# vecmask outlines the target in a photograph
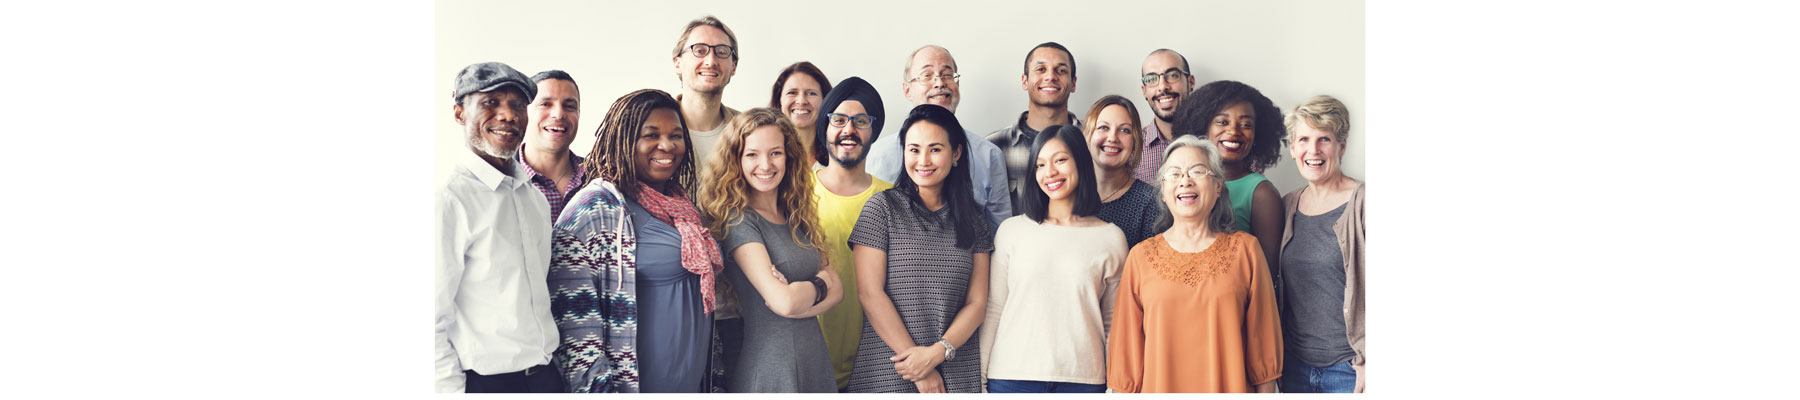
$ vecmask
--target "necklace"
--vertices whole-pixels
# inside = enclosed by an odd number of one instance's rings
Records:
[[[1123,192],[1130,188],[1132,186],[1129,182],[1121,188],[1115,190],[1101,198],[1103,203],[1112,200],[1116,200],[1116,196],[1118,196]]]

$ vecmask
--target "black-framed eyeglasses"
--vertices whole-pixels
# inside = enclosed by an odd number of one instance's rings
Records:
[[[1185,177],[1197,181],[1209,176],[1217,176],[1219,175],[1204,164],[1198,164],[1184,170],[1179,167],[1174,167],[1166,168],[1161,175],[1164,182],[1175,182]]]
[[[955,83],[960,81],[960,74],[952,74],[948,73],[944,74],[938,74],[928,73],[911,79],[906,82],[910,83],[919,82],[926,83],[930,83],[936,80],[941,79],[946,82]]]
[[[873,122],[877,120],[876,116],[865,114],[859,114],[854,116],[838,113],[827,114],[829,124],[835,127],[842,128],[853,123],[859,129],[869,129]]]
[[[688,47],[684,52],[693,54],[696,58],[704,58],[710,55],[716,56],[719,60],[734,58],[735,52],[733,47],[727,44],[711,45],[701,43],[697,43]]]
[[[1143,86],[1152,87],[1160,86],[1165,82],[1180,81],[1190,75],[1180,70],[1172,69],[1160,74],[1156,73],[1147,73],[1141,78]]]

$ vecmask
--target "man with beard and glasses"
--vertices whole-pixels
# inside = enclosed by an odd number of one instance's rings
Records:
[[[1035,158],[1030,149],[1037,134],[1051,125],[1066,125],[1081,128],[1081,122],[1068,109],[1069,96],[1076,90],[1076,64],[1072,52],[1057,42],[1047,42],[1038,45],[1028,52],[1021,77],[1021,88],[1027,92],[1028,106],[1014,125],[994,131],[986,136],[986,140],[1003,149],[1014,215],[1021,211],[1022,187],[1035,184],[1031,166]]]
[[[815,125],[813,153],[814,159],[825,167],[816,171],[816,181],[813,186],[821,230],[830,249],[828,260],[837,273],[843,287],[842,302],[818,316],[824,334],[838,389],[841,393],[848,384],[862,330],[863,316],[856,284],[856,271],[848,239],[870,197],[893,186],[892,182],[867,174],[864,159],[869,153],[869,144],[878,138],[883,122],[884,110],[882,101],[876,89],[859,77],[849,77],[833,86],[820,109],[823,113]]]
[[[907,61],[902,84],[906,98],[912,105],[935,104],[954,112],[960,100],[958,68],[955,60],[946,49],[935,45],[926,45],[916,50]],[[989,233],[997,232],[1000,222],[1014,215],[1004,154],[1000,148],[973,131],[965,131],[969,147],[971,181],[975,199],[989,215]],[[890,182],[895,181],[902,171],[903,153],[897,135],[873,142],[867,161],[867,171],[875,177]]]
[[[536,84],[537,94],[528,106],[529,123],[523,147],[514,161],[530,174],[530,183],[546,196],[549,203],[552,222],[560,215],[568,200],[585,180],[585,169],[579,168],[585,159],[574,154],[569,148],[577,132],[580,113],[580,96],[578,86],[569,74],[560,70],[549,70],[533,75],[530,79]]]
[[[1143,140],[1142,159],[1132,173],[1133,178],[1152,185],[1159,184],[1157,169],[1162,163],[1165,149],[1172,140],[1172,125],[1177,108],[1186,94],[1192,90],[1195,82],[1188,62],[1183,55],[1166,48],[1152,51],[1143,62],[1141,76],[1143,94],[1155,117],[1154,123],[1141,127]]]
[[[513,160],[524,136],[527,106],[536,96],[536,88],[523,74],[504,64],[491,62],[468,66],[458,73],[452,95],[455,120],[464,129],[470,152],[459,154],[455,170],[439,184],[436,193],[434,232],[436,242],[435,307],[435,384],[437,392],[562,392],[562,377],[551,363],[560,335],[551,313],[547,283],[551,248],[550,210],[546,197],[528,183],[532,174]]]

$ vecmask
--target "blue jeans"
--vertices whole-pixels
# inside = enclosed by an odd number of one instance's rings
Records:
[[[1025,380],[1008,380],[988,379],[987,384],[988,393],[1104,393],[1106,388],[1104,384],[1088,384],[1057,382],[1029,381]]]
[[[1353,393],[1356,380],[1356,374],[1349,361],[1342,362],[1325,367],[1314,367],[1289,356],[1284,363],[1284,370],[1280,382],[1280,390],[1285,393]]]

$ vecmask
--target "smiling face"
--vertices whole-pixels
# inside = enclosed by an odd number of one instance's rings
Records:
[[[1096,119],[1086,139],[1097,170],[1107,171],[1130,168],[1133,156],[1142,150],[1139,143],[1140,130],[1132,124],[1129,112],[1123,106],[1111,105],[1103,109]]]
[[[1303,122],[1291,133],[1290,144],[1290,151],[1303,178],[1309,182],[1318,182],[1342,175],[1340,167],[1345,143],[1337,139],[1333,133],[1315,128]]]
[[[859,128],[853,123],[846,123],[842,127],[827,124],[827,137],[830,141],[829,153],[833,162],[843,164],[847,169],[859,164],[869,150],[866,144],[873,133],[870,129]],[[867,115],[866,110],[860,101],[850,100],[842,102],[831,112],[850,116]]]
[[[574,83],[560,79],[545,79],[537,83],[537,96],[529,106],[530,130],[526,136],[526,142],[535,148],[542,148],[557,152],[565,151],[574,139],[578,128],[580,105],[579,93]]]
[[[677,167],[683,163],[686,152],[686,133],[681,124],[676,110],[667,108],[659,108],[651,111],[643,126],[639,129],[634,150],[633,164],[639,180],[655,188],[661,189],[674,175]]]
[[[1158,172],[1162,181],[1161,188],[1163,201],[1176,221],[1202,223],[1218,199],[1219,190],[1222,184],[1217,173],[1207,166],[1207,159],[1204,150],[1198,147],[1187,146],[1178,148],[1166,157],[1163,169]]]
[[[1070,152],[1069,146],[1061,140],[1053,138],[1045,142],[1035,161],[1034,168],[1036,183],[1052,203],[1060,201],[1074,201],[1074,195],[1081,186],[1079,171],[1074,157]]]
[[[1032,51],[1028,62],[1026,72],[1022,77],[1022,88],[1027,91],[1029,100],[1036,105],[1050,107],[1065,107],[1069,97],[1075,90],[1075,79],[1069,55],[1060,50],[1049,47],[1042,47]]]
[[[907,74],[908,81],[903,86],[905,97],[914,105],[935,104],[954,112],[960,101],[959,83],[949,77],[954,76],[957,72],[956,66],[948,53],[936,47],[927,47],[917,52],[911,62],[912,67]],[[934,75],[942,78],[910,80],[925,75]]]
[[[464,127],[469,147],[479,155],[510,160],[515,154],[524,137],[526,105],[529,100],[521,91],[508,88],[466,94],[461,102],[452,106],[457,122]]]
[[[1253,107],[1248,102],[1240,102],[1229,105],[1215,114],[1208,128],[1208,138],[1220,152],[1220,156],[1227,162],[1240,162],[1248,158],[1255,139],[1256,131],[1255,121],[1256,117]]]
[[[920,121],[912,124],[907,132],[904,147],[904,167],[916,186],[922,189],[933,189],[941,187],[953,167],[952,163],[960,157],[960,149],[953,149],[946,129],[930,122]]]
[[[706,57],[699,57],[691,51],[686,51],[675,57],[675,67],[686,89],[695,92],[717,94],[722,92],[735,72],[735,62],[732,57],[720,58],[711,50]],[[692,29],[683,45],[683,49],[691,48],[694,44],[719,45],[734,45],[724,31],[712,26],[702,25]]]
[[[800,132],[812,132],[815,125],[817,109],[822,104],[823,94],[820,84],[808,74],[797,72],[788,75],[781,90],[780,105],[782,114],[788,117]]]
[[[757,193],[775,193],[784,177],[786,163],[785,138],[781,129],[775,125],[765,125],[755,129],[745,138],[743,151],[740,155],[740,166],[746,181],[752,190]]]
[[[1193,76],[1189,75],[1181,79],[1170,81],[1158,80],[1159,83],[1141,86],[1143,94],[1152,111],[1159,120],[1172,123],[1175,117],[1175,112],[1185,94],[1189,93],[1193,89],[1194,81]],[[1178,55],[1171,52],[1159,52],[1149,56],[1145,61],[1140,76],[1151,74],[1162,74],[1172,71],[1181,71],[1185,76],[1187,72]]]

